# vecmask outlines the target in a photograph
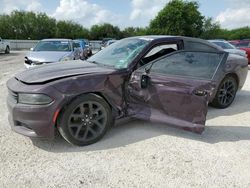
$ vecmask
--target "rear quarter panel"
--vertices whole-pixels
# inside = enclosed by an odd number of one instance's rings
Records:
[[[239,89],[241,89],[243,86],[246,80],[248,72],[248,60],[245,58],[241,56],[232,54],[229,54],[227,61],[225,65],[225,69],[224,70],[226,75],[230,74],[234,74],[237,75]]]

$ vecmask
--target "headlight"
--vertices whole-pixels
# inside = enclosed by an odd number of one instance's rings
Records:
[[[23,93],[19,93],[18,96],[18,103],[34,105],[45,105],[51,103],[53,100],[48,96],[44,94],[35,94]]]
[[[68,56],[61,58],[60,61],[67,61],[72,59]]]

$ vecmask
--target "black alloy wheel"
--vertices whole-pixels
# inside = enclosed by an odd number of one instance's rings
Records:
[[[61,134],[69,143],[82,146],[91,144],[96,142],[102,138],[112,123],[111,110],[108,104],[103,99],[98,96],[89,94],[90,95],[85,95],[81,96],[72,102],[66,109],[62,114],[61,119],[58,126],[59,131]]]
[[[212,106],[219,108],[226,108],[231,105],[234,100],[238,89],[238,85],[236,80],[235,78],[231,76],[227,76],[221,83],[219,87],[216,95],[212,103]]]

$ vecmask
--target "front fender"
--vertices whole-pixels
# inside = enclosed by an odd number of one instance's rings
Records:
[[[119,115],[122,115],[126,109],[126,106],[124,98],[124,78],[120,75],[119,74],[115,75],[106,75],[100,74],[102,75],[91,75],[75,76],[68,78],[62,79],[57,81],[52,84],[53,87],[65,96],[66,100],[64,104],[68,103],[78,96],[83,94],[92,93],[96,94],[100,96],[106,100]]]

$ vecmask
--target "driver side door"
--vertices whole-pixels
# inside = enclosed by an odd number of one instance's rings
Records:
[[[225,63],[228,54],[223,52],[218,53],[181,51],[177,51],[144,66],[135,71],[132,75],[128,87],[129,97],[128,114],[133,117],[140,119],[166,123],[187,130],[194,132],[201,133],[204,129],[206,119],[208,102],[217,85],[216,79],[219,74],[221,74],[222,68]]]

